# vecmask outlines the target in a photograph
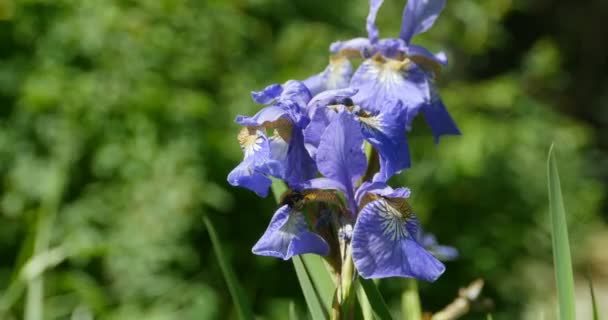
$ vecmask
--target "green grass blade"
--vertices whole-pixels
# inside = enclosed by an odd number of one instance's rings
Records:
[[[493,320],[493,318],[491,314],[487,314],[487,320]]]
[[[292,259],[296,272],[297,277],[299,282],[308,308],[313,320],[324,319],[328,319],[328,311],[324,307],[320,297],[317,293],[314,286],[309,274],[302,260],[302,256],[294,256]]]
[[[550,214],[552,229],[552,240],[554,261],[558,295],[558,299],[560,315],[560,320],[575,320],[574,284],[566,217],[561,190],[557,164],[554,154],[554,148],[552,144],[549,152],[548,159],[548,186],[549,194]]]
[[[593,284],[590,276],[589,275],[588,280],[590,293],[591,299],[593,316],[592,319],[595,320],[599,320],[599,313],[595,295],[594,290]]]
[[[225,256],[221,247],[221,243],[211,222],[205,215],[203,219],[205,225],[208,231],[216,257],[223,275],[228,287],[238,314],[239,319],[244,320],[253,320],[254,316],[253,312],[246,297],[238,283],[233,271]]]
[[[378,289],[376,285],[372,280],[368,280],[359,278],[359,289],[357,291],[361,301],[364,295],[366,300],[367,299],[374,315],[376,319],[387,320],[392,318],[389,310],[387,305]]]

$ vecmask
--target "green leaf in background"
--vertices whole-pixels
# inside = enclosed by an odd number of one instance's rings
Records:
[[[375,283],[371,280],[359,278],[358,283],[357,294],[360,300],[367,299],[374,315],[376,319],[386,320],[388,319],[392,319],[390,312],[387,305],[377,287]]]
[[[574,284],[566,217],[561,190],[557,165],[554,153],[554,146],[551,145],[548,156],[548,185],[551,223],[552,227],[552,243],[558,295],[558,300],[561,320],[575,320],[575,314]]]
[[[591,276],[588,276],[589,289],[590,291],[592,305],[593,317],[592,319],[595,320],[599,320],[599,313],[598,309],[592,281]]]
[[[240,320],[253,320],[254,316],[246,297],[238,283],[233,271],[227,259],[224,255],[221,246],[220,241],[210,220],[204,215],[203,220],[208,231],[216,257],[218,261],[225,280],[227,284]]]

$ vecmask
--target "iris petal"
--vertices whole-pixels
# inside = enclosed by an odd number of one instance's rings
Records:
[[[383,58],[365,60],[355,73],[351,81],[351,87],[358,90],[357,94],[353,96],[353,100],[364,109],[370,111],[380,111],[386,107],[395,106],[398,101],[402,102],[408,116],[408,121],[411,121],[410,117],[416,114],[421,105],[430,99],[429,87],[427,76],[423,71],[414,64],[406,60],[402,61],[393,59]]]
[[[445,270],[444,265],[415,241],[418,223],[414,216],[405,216],[394,208],[384,199],[379,199],[371,202],[364,207],[360,213],[353,231],[352,246],[354,263],[360,275],[364,278],[404,277],[415,278],[427,281],[435,281]]]
[[[363,149],[363,137],[359,125],[350,113],[342,110],[338,115],[328,126],[322,136],[317,151],[316,160],[319,171],[326,177],[339,182],[344,185],[347,191],[345,195],[348,200],[352,212],[356,212],[356,204],[354,200],[354,184],[365,172],[367,165],[367,161]]]
[[[341,57],[335,57],[331,59],[329,64],[324,71],[303,81],[303,84],[309,89],[311,94],[314,96],[327,90],[340,89],[348,87],[353,73],[352,63],[345,57],[339,56]]]
[[[259,197],[266,197],[272,182],[271,180],[261,173],[256,171],[252,159],[246,159],[230,172],[227,179],[232,186],[239,186],[255,192]]]
[[[305,218],[302,213],[294,210],[287,205],[284,205],[277,210],[272,218],[266,231],[252,249],[253,254],[275,257],[287,260],[295,255],[308,253],[312,253],[325,256],[329,254],[329,246],[320,236],[309,231]]]
[[[400,38],[409,43],[412,37],[417,34],[424,32],[431,27],[445,6],[445,0],[409,0],[403,12],[402,24],[400,34]]]
[[[279,84],[271,84],[261,91],[255,91],[251,92],[252,99],[257,103],[262,104],[268,104],[275,100],[283,92],[283,87]]]
[[[368,33],[368,37],[371,43],[376,43],[378,40],[378,30],[375,24],[375,20],[379,9],[383,2],[383,0],[370,0],[370,7],[368,15],[366,21],[366,28]]]
[[[460,135],[461,133],[455,122],[447,110],[441,99],[434,89],[430,102],[422,107],[421,110],[427,123],[430,127],[434,136],[435,142],[438,143],[441,136],[446,135]]]
[[[405,133],[405,129],[407,122],[407,110],[402,107],[402,103],[398,102],[393,106],[393,102],[388,102],[393,107],[384,108],[379,114],[368,116],[359,116],[363,134],[366,140],[373,146],[380,156],[380,171],[374,178],[375,181],[381,181],[385,182],[395,174],[406,168],[410,167],[410,157],[408,145]]]

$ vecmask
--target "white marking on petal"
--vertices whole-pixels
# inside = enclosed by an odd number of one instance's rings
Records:
[[[372,207],[378,215],[382,218],[381,225],[384,234],[388,236],[392,241],[395,241],[411,237],[404,224],[407,222],[407,217],[389,204],[386,200],[383,199],[378,201],[373,202]]]
[[[282,227],[278,231],[279,233],[287,235],[293,235],[299,233],[299,231],[307,227],[306,222],[302,213],[294,210],[290,210],[288,214],[288,219]]]
[[[384,115],[382,114],[377,114],[379,115],[371,116],[360,116],[358,117],[361,123],[364,130],[373,134],[375,132],[379,132],[384,133],[383,120]]]

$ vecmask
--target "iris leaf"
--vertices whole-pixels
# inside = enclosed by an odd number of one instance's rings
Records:
[[[563,201],[557,165],[554,153],[554,147],[552,144],[548,156],[548,185],[551,223],[552,229],[552,242],[556,281],[557,285],[560,319],[565,320],[575,320],[575,315],[574,284],[566,217]]]
[[[246,296],[238,283],[233,271],[222,249],[220,240],[210,220],[204,215],[203,220],[208,231],[216,257],[234,303],[239,319],[244,320],[254,320],[254,315]]]
[[[357,291],[360,300],[367,299],[374,315],[376,319],[386,320],[388,319],[392,319],[390,312],[387,305],[378,289],[376,285],[372,280],[367,280],[359,277],[359,285]]]

